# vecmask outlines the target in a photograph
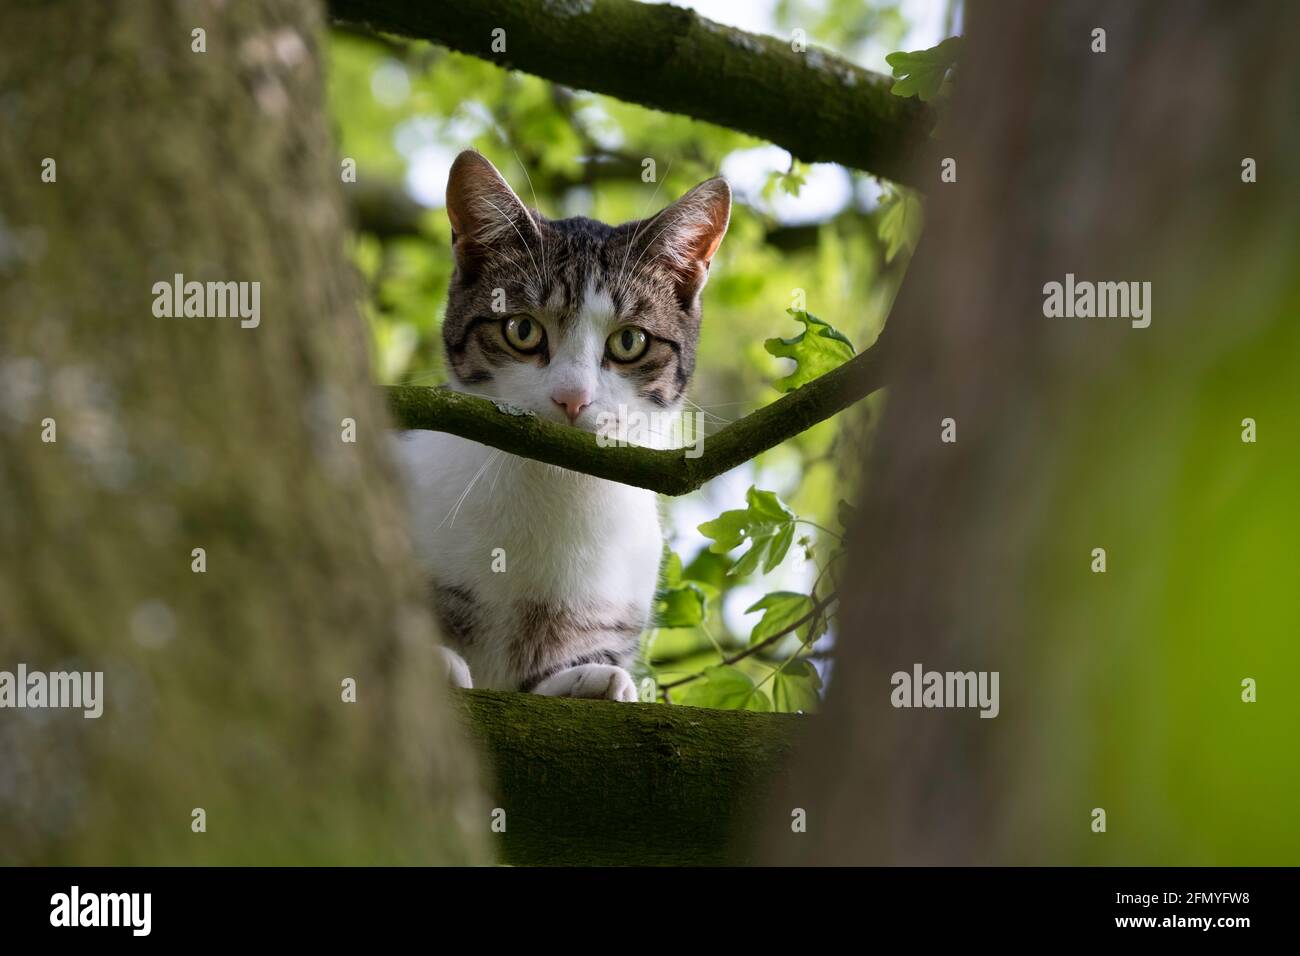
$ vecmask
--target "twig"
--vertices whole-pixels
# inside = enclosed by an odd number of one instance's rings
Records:
[[[718,666],[727,666],[732,665],[748,657],[769,646],[817,618],[836,598],[836,594],[832,594],[824,600],[818,603],[804,616],[779,632],[729,657],[724,657]],[[660,692],[665,693],[672,689],[695,680],[702,676],[704,672],[698,672],[658,686]]]

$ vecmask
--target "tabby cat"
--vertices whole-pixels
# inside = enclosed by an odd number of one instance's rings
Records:
[[[612,226],[584,217],[550,220],[525,206],[487,158],[466,150],[451,167],[446,199],[455,265],[442,329],[451,388],[521,408],[552,421],[595,432],[636,413],[659,422],[679,414],[693,369],[700,322],[700,293],[729,221],[732,194],[722,178],[705,181],[650,219]],[[413,514],[416,551],[431,580],[433,599],[448,649],[442,650],[454,685],[528,691],[555,696],[636,700],[636,689],[628,670],[650,616],[662,551],[662,535],[655,493],[511,455],[450,434],[406,430],[396,440]],[[668,447],[665,429],[640,444]]]

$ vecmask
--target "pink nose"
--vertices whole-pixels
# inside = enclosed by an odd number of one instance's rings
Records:
[[[551,394],[552,401],[558,406],[562,408],[571,423],[575,421],[580,414],[590,403],[590,395],[583,389],[564,389]]]

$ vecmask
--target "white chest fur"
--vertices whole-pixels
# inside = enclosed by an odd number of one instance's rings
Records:
[[[663,544],[655,493],[564,470],[497,451],[458,437],[437,432],[413,431],[396,435],[395,448],[405,478],[417,556],[435,585],[472,592],[477,608],[474,641],[463,650],[477,687],[514,687],[523,677],[509,650],[518,637],[519,607],[531,604],[572,609],[631,609],[643,619],[649,615]]]

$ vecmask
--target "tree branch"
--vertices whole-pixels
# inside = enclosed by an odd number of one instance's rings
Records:
[[[388,402],[400,428],[443,431],[518,455],[594,476],[675,496],[691,492],[706,482],[845,409],[885,384],[883,342],[875,345],[812,382],[701,440],[698,457],[686,457],[691,448],[665,450],[636,447],[599,447],[594,433],[548,421],[513,407],[445,389],[414,386],[387,386]]]
[[[469,730],[479,742],[491,770],[489,782],[496,806],[506,811],[504,832],[498,834],[501,861],[516,865],[713,865],[749,862],[766,793],[783,778],[785,764],[813,717],[541,697],[536,695],[474,690],[457,693]]]
[[[376,30],[432,41],[458,51],[568,85],[739,130],[780,145],[805,162],[836,162],[910,185],[918,185],[912,161],[925,145],[933,120],[933,111],[917,100],[891,94],[891,78],[865,70],[821,49],[794,52],[789,41],[747,33],[709,21],[692,11],[665,4],[645,4],[628,0],[482,0],[468,5],[461,0],[328,0],[329,11],[338,20],[365,24]],[[496,30],[504,30],[506,52],[492,51]]]

